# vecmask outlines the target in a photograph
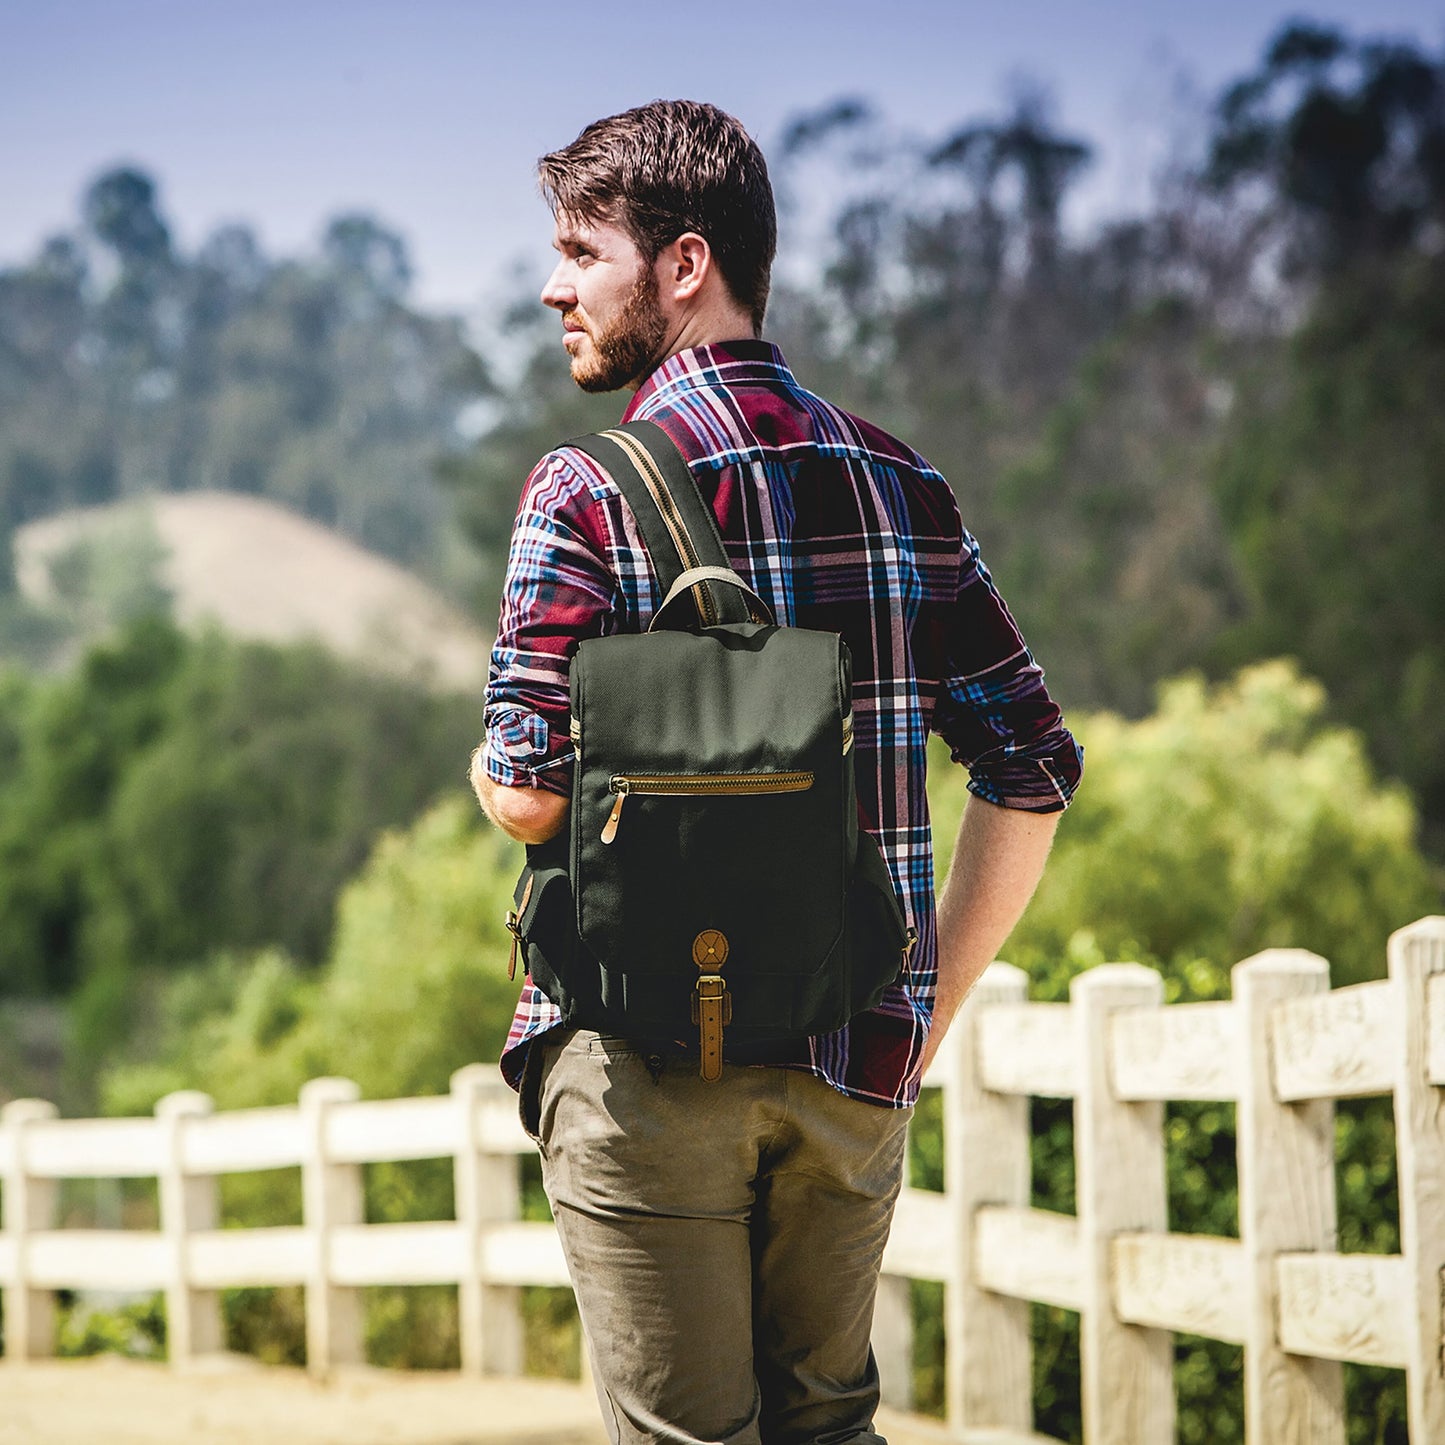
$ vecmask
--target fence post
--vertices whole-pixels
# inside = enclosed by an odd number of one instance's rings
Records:
[[[451,1091],[458,1115],[458,1142],[454,1166],[455,1213],[464,1238],[468,1263],[458,1291],[462,1372],[471,1375],[520,1375],[523,1364],[523,1338],[519,1287],[489,1284],[484,1277],[484,1234],[488,1225],[517,1219],[520,1214],[520,1160],[517,1155],[483,1153],[478,1133],[478,1106],[497,1084],[495,1065],[477,1064],[465,1065],[451,1076]]]
[[[364,1223],[364,1197],[361,1165],[332,1162],[327,1151],[326,1115],[335,1104],[356,1101],[360,1088],[350,1080],[322,1077],[303,1083],[299,1098],[306,1148],[302,1164],[303,1220],[312,1237],[311,1276],[305,1287],[307,1365],[312,1374],[325,1378],[335,1366],[364,1363],[364,1328],[361,1296],[357,1289],[331,1283],[331,1237],[333,1230]]]
[[[1028,1432],[1033,1420],[1029,1304],[981,1288],[975,1284],[974,1212],[983,1205],[1027,1206],[1032,1198],[1028,1098],[989,1091],[980,1081],[979,1015],[989,1004],[1025,1002],[1028,975],[1010,964],[996,961],[985,972],[961,1008],[941,1048],[951,1054],[944,1092],[944,1191],[955,1232],[956,1275],[945,1287],[945,1392],[949,1425],[955,1432],[990,1427]]]
[[[28,1126],[54,1118],[58,1112],[51,1102],[34,1099],[16,1099],[0,1108],[0,1127],[12,1135],[11,1165],[3,1179],[3,1229],[13,1246],[14,1284],[3,1291],[6,1353],[14,1363],[54,1356],[55,1350],[56,1317],[54,1292],[29,1287],[28,1236],[54,1227],[59,1189],[55,1180],[34,1178],[27,1173],[25,1138]]]
[[[871,1341],[880,1380],[880,1396],[883,1403],[900,1411],[912,1410],[913,1404],[912,1372],[913,1338],[911,1282],[907,1277],[883,1273],[879,1274],[871,1330]]]
[[[219,1292],[191,1288],[189,1278],[189,1235],[219,1228],[218,1184],[214,1175],[187,1174],[184,1169],[183,1136],[186,1120],[211,1115],[215,1104],[207,1094],[181,1090],[159,1099],[154,1111],[162,1132],[162,1169],[158,1181],[161,1228],[171,1251],[171,1278],[165,1292],[167,1349],[172,1364],[183,1364],[198,1356],[220,1352],[224,1346]]]
[[[1271,1014],[1285,1001],[1329,991],[1328,964],[1304,950],[1271,949],[1237,964],[1232,971],[1232,992],[1239,1020],[1240,1058],[1237,1134],[1240,1236],[1250,1280],[1244,1361],[1245,1438],[1249,1445],[1343,1445],[1345,1438],[1342,1373],[1339,1363],[1285,1353],[1278,1344],[1275,1258],[1282,1252],[1335,1250],[1337,1235],[1334,1165],[1334,1106],[1331,1100],[1280,1102],[1273,1084]]]
[[[1394,1101],[1402,1249],[1411,1297],[1410,1356],[1406,1372],[1408,1427],[1410,1441],[1445,1440],[1445,1361],[1442,1357],[1442,1297],[1445,1293],[1445,1091],[1430,1082],[1429,998],[1432,980],[1445,974],[1445,917],[1426,918],[1395,933],[1389,941],[1389,965],[1400,1029],[1399,1066]]]
[[[1091,1445],[1171,1445],[1174,1439],[1173,1340],[1168,1331],[1123,1323],[1114,1309],[1111,1241],[1125,1232],[1163,1232],[1168,1228],[1162,1103],[1119,1101],[1112,1087],[1108,1018],[1116,1009],[1160,1006],[1164,987],[1157,971],[1135,964],[1112,964],[1092,968],[1071,980],[1070,994],[1080,1067],[1075,1108],[1076,1191],[1083,1289],[1081,1356],[1083,1437]]]

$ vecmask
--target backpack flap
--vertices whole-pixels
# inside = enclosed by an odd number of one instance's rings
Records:
[[[618,636],[582,642],[572,665],[572,709],[580,728],[572,824],[572,864],[579,935],[605,971],[604,1001],[656,1019],[673,1020],[693,983],[692,949],[698,936],[712,929],[727,938],[729,978],[803,980],[823,970],[844,930],[857,827],[852,755],[843,749],[851,686],[846,648],[834,634],[745,623],[689,632]]]

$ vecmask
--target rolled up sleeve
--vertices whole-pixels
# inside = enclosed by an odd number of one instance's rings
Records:
[[[1044,677],[983,562],[976,541],[964,531],[958,589],[943,626],[944,661],[932,728],[948,745],[953,759],[969,768],[969,790],[992,804],[1035,812],[1059,811],[1068,805],[1081,779],[1083,754],[1046,687]]]
[[[571,658],[580,640],[612,630],[616,585],[588,525],[589,489],[564,455],[553,453],[537,465],[524,488],[511,539],[496,640],[492,651],[484,714],[486,777],[503,786],[540,788],[565,795],[570,789],[574,751],[570,736],[569,674]]]

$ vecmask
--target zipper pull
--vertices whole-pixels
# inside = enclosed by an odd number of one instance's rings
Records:
[[[614,777],[609,783],[616,796],[616,800],[601,832],[600,839],[603,844],[611,844],[615,839],[618,829],[622,808],[630,789],[629,781],[622,777]]]

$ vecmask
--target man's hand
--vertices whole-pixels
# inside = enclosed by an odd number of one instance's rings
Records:
[[[1061,814],[1031,812],[1001,807],[971,796],[966,806],[947,879],[938,900],[939,976],[932,1025],[924,1050],[921,1073],[930,1065],[958,1008],[1014,927],[1036,888]]]
[[[539,844],[547,841],[561,831],[570,803],[565,797],[541,789],[500,785],[487,777],[485,767],[485,742],[475,749],[471,759],[470,780],[483,810],[495,825],[515,839],[526,844]]]

